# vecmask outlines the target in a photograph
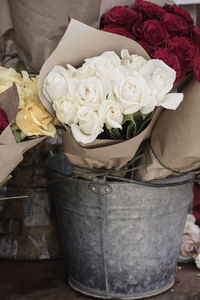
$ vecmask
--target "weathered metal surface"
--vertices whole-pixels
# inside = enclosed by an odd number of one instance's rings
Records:
[[[169,288],[174,282],[176,263],[189,204],[192,199],[192,184],[162,188],[141,186],[129,183],[109,182],[91,182],[86,180],[66,179],[51,185],[53,197],[57,208],[58,216],[63,237],[64,248],[68,270],[68,279],[72,286],[76,289],[90,295],[107,298],[138,298],[153,295]],[[54,179],[59,178],[54,174]]]

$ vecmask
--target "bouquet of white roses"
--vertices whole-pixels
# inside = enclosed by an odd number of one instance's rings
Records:
[[[132,138],[137,135],[142,131],[152,118],[155,107],[160,106],[170,109],[176,109],[183,99],[183,94],[179,93],[171,93],[176,76],[176,72],[162,61],[157,59],[153,59],[147,60],[143,57],[135,54],[130,55],[127,49],[121,50],[121,58],[113,51],[107,51],[100,55],[85,59],[82,67],[76,68],[68,64],[66,69],[61,66],[55,66],[49,73],[44,81],[43,92],[47,99],[52,103],[58,119],[63,123],[69,126],[76,141],[85,144],[93,142],[97,137],[101,137],[112,139],[124,140]]]
[[[73,19],[59,45],[43,66],[40,73],[38,82],[39,90],[39,95],[43,103],[50,112],[56,115],[61,122],[69,128],[63,135],[64,151],[72,164],[81,167],[86,167],[92,169],[113,169],[118,170],[133,158],[143,140],[148,137],[159,114],[155,107],[161,106],[170,109],[176,109],[183,99],[183,94],[171,92],[176,76],[175,71],[166,65],[162,60],[150,59],[144,49],[137,43],[124,37],[96,30]]]

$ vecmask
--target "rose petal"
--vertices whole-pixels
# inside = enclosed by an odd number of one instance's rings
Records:
[[[182,93],[169,93],[171,94],[167,94],[160,104],[163,107],[168,109],[172,109],[175,110],[179,105],[182,101],[184,96]]]
[[[79,125],[73,124],[71,124],[71,129],[74,137],[77,142],[82,142],[80,143],[87,144],[93,142],[97,137],[99,135],[100,129],[98,128],[95,129],[97,130],[94,130],[93,134],[89,135],[86,135],[82,132],[80,130],[78,126]]]

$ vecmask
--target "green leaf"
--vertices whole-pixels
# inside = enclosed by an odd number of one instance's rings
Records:
[[[135,136],[136,130],[136,123],[134,122],[130,122],[130,123],[127,128],[126,133],[126,138],[127,140],[130,139]]]
[[[149,114],[144,115],[142,115],[146,117],[144,119],[142,123],[143,124],[139,124],[141,125],[137,127],[137,134],[136,132],[137,136],[139,134],[148,126],[154,115],[154,111]]]
[[[114,139],[119,140],[123,139],[122,135],[119,128],[111,128],[107,127],[108,130],[111,138]]]

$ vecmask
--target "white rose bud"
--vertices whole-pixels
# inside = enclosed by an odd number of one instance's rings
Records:
[[[115,83],[114,89],[114,93],[117,99],[123,108],[124,110],[124,114],[130,114],[134,113],[138,111],[143,107],[149,104],[150,98],[150,91],[148,86],[142,75],[138,72],[134,72],[133,71],[132,76],[128,76],[119,81]]]
[[[78,103],[75,102],[63,97],[60,98],[54,102],[53,107],[56,112],[56,117],[57,115],[58,120],[68,125],[70,125],[77,122],[77,114],[79,107]]]
[[[123,118],[122,109],[120,105],[116,101],[112,100],[105,100],[102,104],[99,110],[99,118],[102,126],[102,128],[104,123],[105,123],[112,128],[118,128],[122,129],[121,122],[122,124]]]
[[[45,79],[43,86],[43,93],[50,103],[52,103],[56,100],[63,96],[66,96],[67,94],[67,83],[66,85],[67,80],[71,77],[71,73],[61,66],[55,66],[49,73]]]
[[[99,123],[99,118],[97,113],[93,111],[90,107],[85,106],[80,108],[79,109],[77,114],[78,120],[78,124],[71,124],[71,127],[72,133],[76,141],[80,142],[84,144],[90,143],[94,141],[102,130],[101,129]]]
[[[123,49],[121,52],[122,61],[122,65],[130,72],[135,71],[139,71],[141,68],[147,61],[144,57],[136,55],[130,55],[128,50],[127,49]]]
[[[119,79],[126,75],[127,72],[125,68],[121,65],[121,61],[118,55],[113,51],[108,51],[106,52],[105,52],[99,56],[94,57],[85,59],[85,61],[89,67],[95,71],[96,76],[97,76],[103,79],[112,81],[113,80]]]
[[[73,76],[73,77],[81,79],[86,79],[86,78],[95,76],[95,72],[94,69],[91,68],[89,64],[85,63],[82,66],[77,69],[72,66],[68,64],[67,65],[68,69],[72,72]]]
[[[105,89],[103,84],[102,83],[98,78],[94,77],[89,77],[89,78],[81,80],[82,79],[73,78],[68,81],[68,88],[70,96],[73,100],[78,101],[81,105],[86,106],[84,105],[89,106],[95,110],[98,110],[102,101],[105,99],[109,91]]]

